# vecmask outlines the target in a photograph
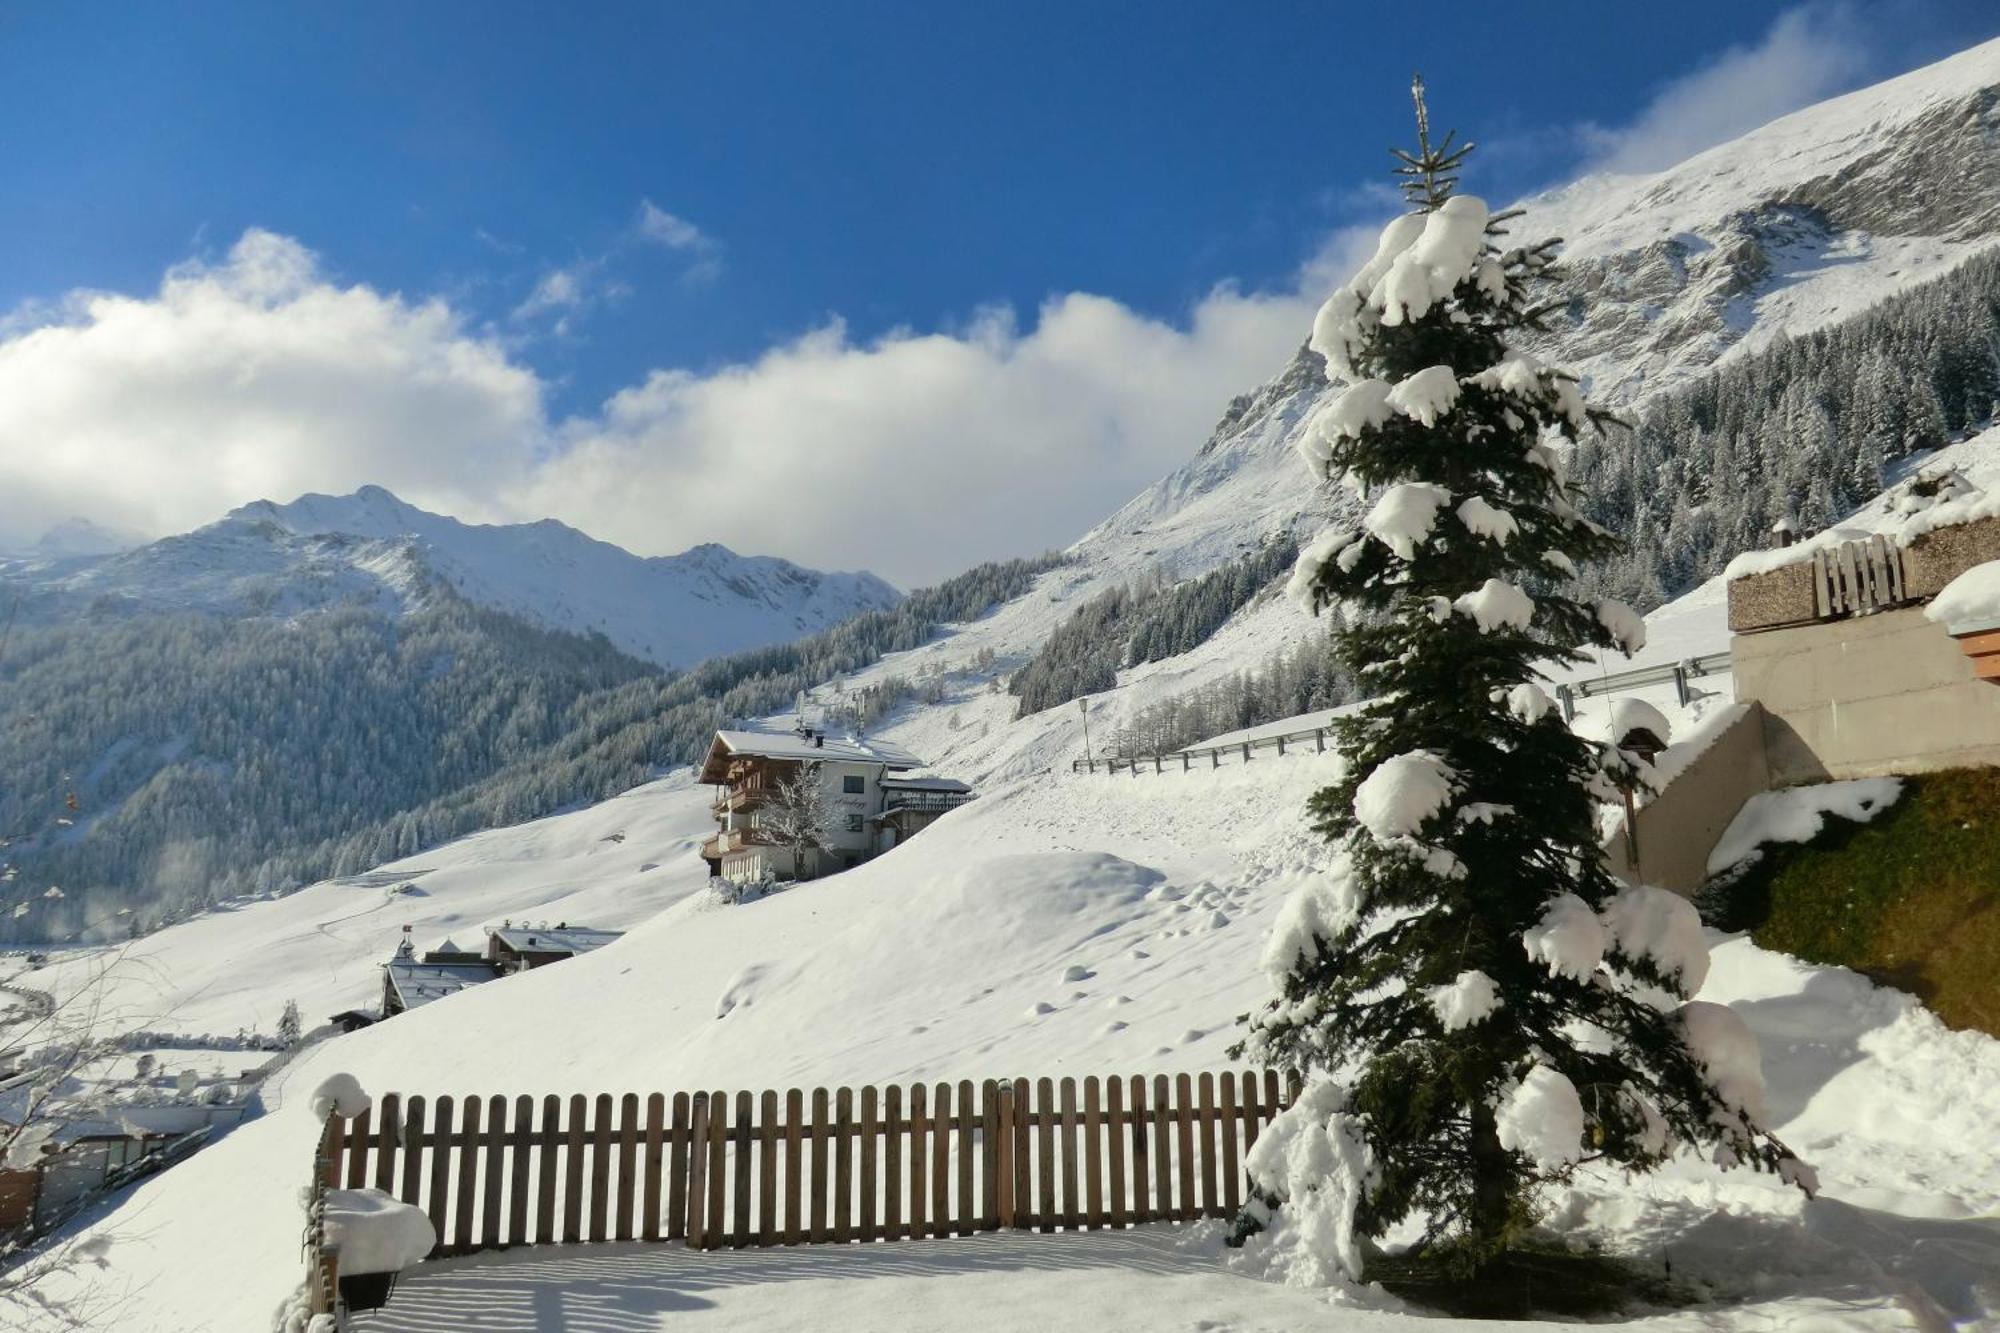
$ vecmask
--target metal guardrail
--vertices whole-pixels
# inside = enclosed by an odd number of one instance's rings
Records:
[[[1072,760],[1073,773],[1128,772],[1135,776],[1141,772],[1191,771],[1205,758],[1209,768],[1218,768],[1224,756],[1250,761],[1258,750],[1274,750],[1279,756],[1310,745],[1314,752],[1326,751],[1330,726],[1322,726],[1213,746],[1198,746],[1154,755]],[[1731,671],[1731,653],[1726,651],[1603,676],[1597,679],[1558,684],[1554,692],[1566,721],[1573,719],[1579,700],[1672,684],[1682,706],[1693,698],[1692,681]]]

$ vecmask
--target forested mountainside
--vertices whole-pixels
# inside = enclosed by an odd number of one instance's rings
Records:
[[[675,677],[619,652],[605,638],[550,631],[439,589],[407,615],[357,603],[281,619],[191,612],[89,616],[53,626],[16,626],[0,662],[0,814],[0,940],[18,942],[137,932],[245,892],[279,889],[364,868],[479,829],[520,822],[627,789],[664,766],[692,762],[725,716],[760,716],[789,706],[798,691],[924,642],[944,624],[971,619],[1024,591],[1058,556],[988,565],[795,642],[720,658]]]
[[[1632,431],[1584,440],[1573,454],[1570,476],[1586,495],[1585,510],[1596,520],[1628,536],[1628,551],[1592,574],[1603,588],[1649,608],[1720,571],[1734,554],[1768,544],[1772,524],[1789,516],[1803,533],[1820,529],[1882,490],[1886,471],[1995,416],[2000,380],[2000,255],[1990,251],[1843,324],[1776,341],[1767,348],[1648,401]]]

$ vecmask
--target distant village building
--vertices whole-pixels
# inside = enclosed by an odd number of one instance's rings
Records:
[[[505,922],[501,927],[489,929],[485,960],[496,966],[504,976],[567,959],[599,948],[621,937],[622,932],[584,927],[573,927],[565,923],[550,926],[533,927]]]
[[[484,952],[465,951],[451,940],[418,956],[407,925],[392,960],[385,965],[380,1015],[384,1019],[455,994],[470,987],[589,952],[621,937],[621,932],[558,923],[554,926],[507,923],[488,929]],[[349,1010],[332,1019],[345,1031],[351,1031],[376,1019],[366,1010]]]
[[[454,994],[502,975],[498,967],[480,954],[461,950],[449,939],[437,949],[418,956],[410,936],[410,928],[405,925],[403,937],[391,961],[385,965],[381,1012],[385,1019]]]
[[[974,798],[969,786],[951,779],[909,776],[923,761],[901,748],[879,740],[832,736],[804,725],[785,733],[738,730],[718,731],[700,771],[700,780],[719,788],[712,810],[720,828],[700,849],[712,875],[740,884],[770,879],[814,878],[862,863],[916,834],[946,812]],[[820,849],[803,848],[783,830],[778,810],[781,787],[815,770],[824,818]]]

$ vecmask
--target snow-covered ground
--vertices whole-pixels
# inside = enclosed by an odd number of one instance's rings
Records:
[[[333,1070],[353,1071],[372,1091],[522,1093],[786,1086],[1037,1073],[1130,1073],[1222,1067],[1240,1015],[1264,995],[1258,959],[1277,906],[1324,863],[1300,810],[1333,761],[1308,757],[1133,781],[1055,773],[1003,781],[911,843],[856,870],[741,907],[687,894],[613,945],[570,962],[471,991],[314,1049],[265,1091],[273,1112],[137,1190],[102,1226],[116,1238],[93,1291],[128,1300],[119,1328],[260,1330],[297,1277],[297,1193],[316,1129],[303,1095]],[[1763,1040],[1776,1128],[1821,1170],[1827,1197],[1809,1206],[1771,1180],[1687,1163],[1637,1185],[1589,1180],[1557,1211],[1560,1228],[1718,1283],[1734,1302],[1658,1321],[1679,1327],[1934,1327],[2000,1310],[2000,1221],[2000,1128],[2000,1042],[1947,1030],[1911,1000],[1839,970],[1808,967],[1735,940],[1720,943],[1704,997],[1732,1004]],[[884,1257],[808,1252],[776,1260],[827,1328],[881,1326],[913,1309],[977,1308],[1005,1277],[1009,1314],[1067,1328],[1067,1306],[1107,1312],[1093,1327],[1155,1327],[1175,1288],[1230,1327],[1365,1326],[1375,1318],[1226,1271],[1207,1239],[1190,1251],[1169,1240],[1079,1242],[1074,1252],[1004,1241],[990,1262],[957,1240]],[[539,1308],[600,1311],[599,1322],[490,1323],[495,1327],[652,1327],[668,1313],[722,1327],[762,1326],[785,1293],[721,1269],[697,1289],[683,1256],[531,1255],[525,1276],[478,1264],[414,1283],[409,1310],[458,1310],[419,1327],[463,1327],[472,1293],[511,1309],[563,1276],[579,1285]],[[560,833],[565,820],[601,829],[601,809],[485,837],[491,860],[520,866],[533,853],[499,844],[528,839],[561,860],[591,840]],[[626,828],[692,818],[702,794],[662,784],[631,795]],[[224,1206],[234,1219],[227,1236],[191,1221]],[[1158,1285],[1161,1263],[1187,1278]],[[874,1265],[876,1281],[841,1282]]]

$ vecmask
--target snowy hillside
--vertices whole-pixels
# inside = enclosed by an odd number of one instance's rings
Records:
[[[134,1296],[121,1328],[259,1330],[296,1276],[297,1179],[314,1137],[304,1095],[332,1070],[350,1070],[372,1089],[463,1093],[789,1086],[911,1078],[1200,1069],[1224,1065],[1236,1018],[1265,993],[1258,958],[1279,903],[1318,871],[1324,849],[1303,829],[1299,807],[1333,761],[1304,757],[1271,764],[1134,781],[1059,775],[1001,784],[915,841],[860,869],[743,907],[687,897],[599,953],[461,995],[325,1045],[268,1094],[275,1112],[137,1191],[107,1225],[117,1235],[98,1293]],[[1906,1327],[1912,1315],[1983,1308],[1973,1277],[2000,1259],[2000,1236],[1973,1218],[2000,1205],[2000,1175],[1990,1158],[1966,1159],[1963,1145],[1990,1140],[2000,1083],[2000,1042],[1945,1030],[1911,1001],[1840,971],[1808,968],[1735,941],[1722,945],[1705,995],[1734,1005],[1762,1037],[1778,1128],[1819,1166],[1829,1197],[1810,1206],[1766,1178],[1715,1175],[1691,1162],[1644,1186],[1658,1208],[1639,1215],[1611,1181],[1582,1180],[1557,1225],[1655,1260],[1669,1246],[1678,1270],[1723,1283],[1742,1304],[1703,1312],[1707,1327],[1768,1327],[1832,1314],[1835,1287],[1844,1327]],[[608,821],[665,830],[700,807],[703,792],[667,787],[634,792],[624,821],[598,810],[473,841],[512,883],[528,882],[530,847],[553,849],[552,881],[573,873],[575,850]],[[203,948],[235,948],[235,970],[273,993],[294,986],[304,953],[259,948],[265,935],[249,921],[270,907],[243,910],[236,939],[213,933]],[[227,1235],[147,1220],[196,1217],[228,1198],[235,1220]],[[633,874],[631,838],[608,855],[608,885]],[[1746,1247],[1765,1256],[1754,1283],[1740,1262]]]
[[[285,614],[331,604],[360,603],[391,611],[409,609],[440,588],[547,628],[577,633],[602,632],[621,650],[660,665],[685,667],[710,656],[790,640],[865,610],[893,606],[901,594],[871,573],[818,573],[772,557],[744,557],[712,543],[670,557],[640,558],[552,520],[520,525],[474,525],[412,507],[377,486],[345,496],[306,495],[286,505],[258,500],[203,528],[81,566],[72,561],[16,571],[30,586],[55,598],[43,615],[106,598],[146,610],[197,607],[235,613]]]

